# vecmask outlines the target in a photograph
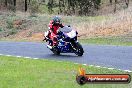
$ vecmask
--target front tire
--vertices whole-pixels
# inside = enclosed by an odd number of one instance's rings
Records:
[[[76,44],[75,42],[74,49],[75,47],[74,51],[76,55],[81,56],[83,55],[84,51],[81,44],[78,42]]]

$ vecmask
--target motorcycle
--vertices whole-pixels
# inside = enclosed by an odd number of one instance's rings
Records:
[[[78,32],[74,30],[69,26],[64,26],[63,28],[59,28],[57,35],[59,36],[54,36],[54,39],[58,40],[57,41],[57,46],[51,46],[50,44],[54,43],[53,42],[53,41],[49,39],[46,41],[50,43],[48,44],[47,45],[47,46],[54,54],[59,55],[61,53],[74,53],[79,56],[82,56],[84,52],[82,45],[78,42],[77,38]],[[45,32],[45,35],[47,35],[47,32]]]

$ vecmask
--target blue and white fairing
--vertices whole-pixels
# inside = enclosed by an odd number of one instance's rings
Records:
[[[58,39],[59,43],[57,47],[58,47],[59,51],[62,53],[69,53],[67,52],[72,53],[73,51],[71,48],[71,40],[76,41],[77,41],[77,32],[72,29],[71,27],[66,26],[64,27],[59,29],[59,35]]]

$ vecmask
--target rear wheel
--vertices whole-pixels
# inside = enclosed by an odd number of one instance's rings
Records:
[[[60,55],[60,52],[57,47],[53,47],[52,52],[56,55]]]

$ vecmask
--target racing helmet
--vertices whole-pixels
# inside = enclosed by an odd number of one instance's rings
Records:
[[[56,24],[60,24],[60,22],[61,18],[57,16],[56,15],[53,19],[53,23]]]

